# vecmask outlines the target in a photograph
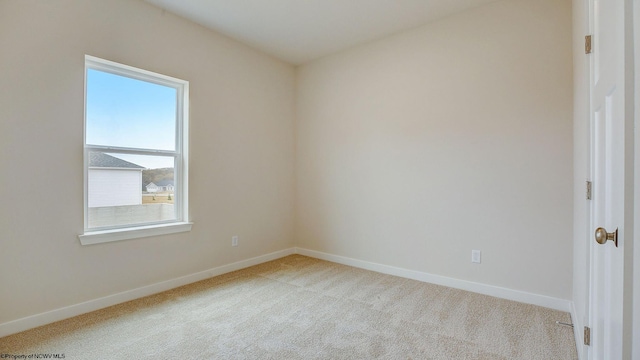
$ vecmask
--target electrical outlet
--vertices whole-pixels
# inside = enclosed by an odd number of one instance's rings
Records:
[[[472,250],[471,262],[480,264],[481,262],[481,251],[479,250]]]
[[[232,236],[232,246],[238,246],[238,236],[236,235],[234,236]]]

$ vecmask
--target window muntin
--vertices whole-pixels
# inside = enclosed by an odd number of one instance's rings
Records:
[[[97,231],[120,229],[126,230],[142,226],[187,222],[186,160],[187,156],[186,136],[187,132],[188,82],[143,70],[92,57],[86,55],[85,64],[85,192],[85,234]],[[158,183],[146,188],[154,180]]]

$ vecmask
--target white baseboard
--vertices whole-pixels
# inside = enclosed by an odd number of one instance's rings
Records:
[[[229,264],[173,279],[145,286],[77,304],[18,319],[0,324],[0,338],[6,336],[40,326],[111,306],[158,293],[223,274],[277,259],[295,253],[295,248],[292,248],[283,250]]]
[[[295,253],[311,257],[387,274],[478,293],[496,297],[545,307],[563,311],[570,312],[575,320],[575,311],[571,301],[483,284],[380,264],[355,259],[302,248],[290,248],[192,274],[88,301],[7,322],[0,324],[0,337],[6,336],[82,314],[140,298],[213,277],[287,256]]]
[[[411,270],[350,258],[302,248],[295,248],[296,253],[315,258],[382,273],[440,285],[473,292],[509,300],[535,305],[567,312],[571,312],[572,308],[572,301],[515,290],[484,284],[462,280]]]

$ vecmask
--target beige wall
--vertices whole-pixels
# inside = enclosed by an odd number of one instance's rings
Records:
[[[299,68],[297,81],[296,164],[296,240],[299,247],[413,270],[564,299],[572,298],[572,147],[572,85],[571,2],[552,0],[530,1],[500,1],[422,27],[313,62]],[[482,265],[470,264],[471,249],[482,250]]]
[[[0,201],[0,323],[94,299],[284,249],[293,247],[293,208],[294,92],[295,68],[141,1],[117,0],[82,0],[72,1],[8,0],[0,2]],[[83,229],[83,71],[85,53],[190,81],[191,111],[190,212],[194,225],[191,233],[186,233],[87,246],[81,246],[77,236]],[[231,248],[231,235],[240,235],[240,246]]]

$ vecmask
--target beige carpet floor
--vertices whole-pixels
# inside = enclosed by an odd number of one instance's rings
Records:
[[[572,322],[567,313],[359,269],[293,254],[284,258],[34,329],[0,339],[0,354],[63,354],[66,359],[406,359],[577,359],[572,329],[556,325],[554,321]]]

